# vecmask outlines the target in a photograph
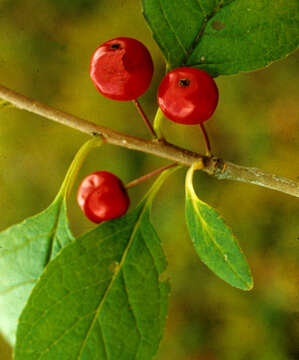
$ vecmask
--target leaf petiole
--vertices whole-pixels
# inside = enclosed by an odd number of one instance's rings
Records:
[[[147,204],[151,204],[152,201],[156,195],[162,185],[167,178],[173,173],[182,167],[179,165],[176,166],[173,166],[162,172],[158,178],[149,190],[144,197],[142,201],[146,201]]]
[[[68,170],[64,180],[58,193],[57,198],[61,196],[64,197],[68,197],[78,173],[88,154],[93,148],[103,145],[103,138],[100,136],[95,136],[90,140],[83,144],[75,156]]]
[[[157,137],[159,140],[163,140],[164,138],[164,137],[161,131],[161,124],[164,116],[160,108],[158,108],[155,116],[153,124],[154,130],[157,135]]]

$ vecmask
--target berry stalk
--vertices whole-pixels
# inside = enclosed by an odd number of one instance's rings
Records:
[[[62,185],[57,196],[60,196],[62,193],[64,197],[68,197],[78,173],[88,154],[93,148],[100,146],[103,144],[103,140],[101,136],[95,136],[95,137],[89,140],[85,143],[84,143],[75,156],[68,170]]]
[[[199,123],[200,127],[203,137],[205,145],[205,148],[206,156],[211,157],[211,147],[209,138],[203,123]]]
[[[173,163],[157,169],[136,179],[130,182],[125,186],[127,189],[135,186],[142,182],[147,180],[154,176],[159,174],[166,170],[171,168],[178,165],[176,164],[178,163]]]
[[[157,135],[151,123],[143,110],[143,109],[140,104],[138,100],[137,99],[133,99],[132,101],[135,106],[136,106],[137,110],[144,121],[145,124],[151,134],[154,138],[157,138]]]

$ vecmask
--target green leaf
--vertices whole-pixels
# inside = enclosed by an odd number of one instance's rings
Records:
[[[123,217],[103,223],[92,231],[80,237],[76,241],[65,248],[48,266],[34,290],[20,318],[15,355],[16,360],[52,359],[85,360],[101,359],[118,360],[150,360],[157,351],[162,335],[166,316],[169,288],[168,282],[161,282],[160,277],[167,264],[158,238],[150,222],[150,205],[154,195],[171,170],[161,175],[149,194],[133,212]]]
[[[233,74],[243,71],[250,71],[267,66],[273,61],[281,59],[296,49],[299,43],[299,0],[173,0],[169,1],[163,0],[143,0],[144,15],[153,33],[154,37],[162,51],[170,68],[177,67],[184,64],[201,68],[216,76],[222,74]]]
[[[244,290],[250,290],[253,286],[253,280],[245,257],[231,231],[224,222],[218,213],[211,207],[199,199],[196,194],[193,187],[193,176],[196,166],[194,165],[187,171],[186,182],[186,219],[187,225],[194,247],[200,258],[216,275],[227,282],[231,285]]]
[[[66,201],[68,195],[72,187],[75,178],[84,160],[91,149],[102,144],[101,138],[97,137],[86,142],[79,150],[69,168],[59,192],[54,201],[46,210],[35,216],[29,218],[19,224],[15,225],[0,233],[0,329],[8,341],[13,345],[15,341],[15,337],[18,319],[24,307],[32,289],[46,266],[55,256],[61,249],[73,240],[73,236],[70,231],[68,223]]]
[[[18,318],[25,305],[31,291],[36,281],[49,261],[56,255],[58,251],[68,243],[74,239],[69,229],[67,220],[65,199],[60,196],[45,210],[39,214],[29,218],[19,224],[15,225],[0,233],[0,329],[11,344],[15,342],[15,336]]]

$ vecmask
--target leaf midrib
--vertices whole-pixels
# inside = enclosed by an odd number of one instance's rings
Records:
[[[49,311],[49,309],[50,309],[63,301],[65,297],[70,295],[71,294],[75,294],[78,292],[82,291],[82,288],[74,292],[70,292],[65,296],[59,299],[60,300],[56,302],[49,308],[45,311],[44,311],[42,315],[31,327],[34,328],[34,327],[38,321],[40,321]],[[51,346],[52,346],[66,334],[64,332],[64,334],[54,341],[46,350],[41,353],[38,359],[39,360],[48,350]],[[110,237],[113,235],[111,235],[110,235],[103,238],[102,237],[102,241],[106,240]],[[120,231],[116,233],[118,234],[126,230],[129,227],[126,227]],[[32,332],[28,332],[25,338],[29,337],[31,333]],[[102,283],[105,280],[101,280]],[[97,282],[98,285],[101,282]],[[68,332],[71,329],[67,329]],[[89,314],[86,315],[90,315],[90,312]],[[91,312],[92,313],[95,311]],[[112,234],[114,235],[116,234]]]
[[[54,225],[51,232],[50,233],[49,245],[48,249],[47,258],[46,256],[44,267],[48,264],[51,259],[53,252],[54,244],[57,231],[60,220],[60,219],[62,208],[64,205],[64,199],[61,199],[59,205],[59,209],[58,209]]]
[[[110,291],[119,273],[122,269],[122,267],[125,261],[130,248],[132,244],[139,226],[147,205],[148,204],[144,204],[143,209],[142,209],[134,226],[130,238],[120,261],[119,266],[117,270],[113,275],[109,284],[104,294],[104,295],[99,304],[92,322],[83,341],[76,360],[80,360],[82,354],[87,343],[90,334],[93,329],[96,322],[99,318],[100,313],[107,297],[108,297]],[[107,354],[107,359],[109,358],[108,355],[106,348],[105,347],[105,351]],[[103,338],[103,342],[105,342],[104,339],[104,335]]]
[[[188,51],[182,43],[178,36],[177,35],[175,31],[175,29],[173,29],[172,25],[169,21],[167,17],[165,12],[161,3],[161,0],[158,0],[161,11],[163,16],[171,31],[174,35],[179,45],[182,49],[186,55],[185,54],[186,58],[188,54]]]
[[[201,3],[200,0],[198,0],[199,5],[204,15],[204,19],[202,24],[198,32],[191,45],[187,51],[187,53],[182,61],[183,66],[184,65],[188,63],[188,60],[200,42],[202,37],[203,36],[208,23],[218,12],[226,6],[230,4],[236,0],[232,0],[224,4],[224,0],[220,0],[218,4],[215,7],[209,14],[205,13]]]
[[[230,262],[229,263],[227,258],[226,260],[225,254],[220,246],[210,233],[209,228],[206,222],[202,217],[199,210],[198,209],[193,203],[192,197],[189,197],[190,200],[194,209],[198,216],[200,221],[205,229],[211,241],[214,245],[218,251],[219,251],[225,262],[230,268],[235,275],[242,283],[246,285],[247,289],[249,286],[249,284],[244,280],[242,278],[234,268]]]

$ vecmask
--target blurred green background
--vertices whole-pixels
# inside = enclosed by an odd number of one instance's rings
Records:
[[[154,204],[153,221],[162,240],[169,263],[168,275],[171,279],[172,291],[166,332],[157,357],[158,360],[294,360],[299,358],[299,216],[298,199],[256,186],[227,181],[221,182],[200,173],[196,178],[196,188],[203,199],[220,211],[239,239],[250,263],[255,281],[255,288],[249,293],[232,288],[212,274],[199,260],[192,247],[184,221],[184,171],[180,170],[162,189]],[[114,129],[139,136],[149,137],[131,102],[114,102],[99,95],[88,77],[89,59],[94,49],[103,42],[117,36],[132,36],[144,42],[151,52],[155,63],[155,77],[150,89],[140,100],[151,119],[156,111],[155,96],[156,90],[164,70],[163,59],[144,21],[139,0],[0,0],[0,82],[4,85],[58,108]],[[242,165],[253,166],[295,179],[299,177],[298,144],[299,52],[266,69],[248,74],[220,78],[216,80],[220,90],[220,103],[214,116],[207,124],[215,154]],[[16,109],[6,109],[0,112],[0,226],[1,230],[47,207],[56,194],[74,154],[87,137],[76,131]],[[104,169],[115,173],[126,182],[168,162],[143,154],[107,145],[89,155],[77,183],[89,172]],[[203,151],[202,135],[193,127],[186,128],[165,120],[163,124],[164,131],[172,142],[197,151]],[[84,219],[77,206],[74,194],[70,200],[69,213],[74,234],[79,234],[93,226]],[[149,182],[130,190],[133,207],[149,186]],[[0,345],[0,360],[11,359],[11,351],[2,339]]]

